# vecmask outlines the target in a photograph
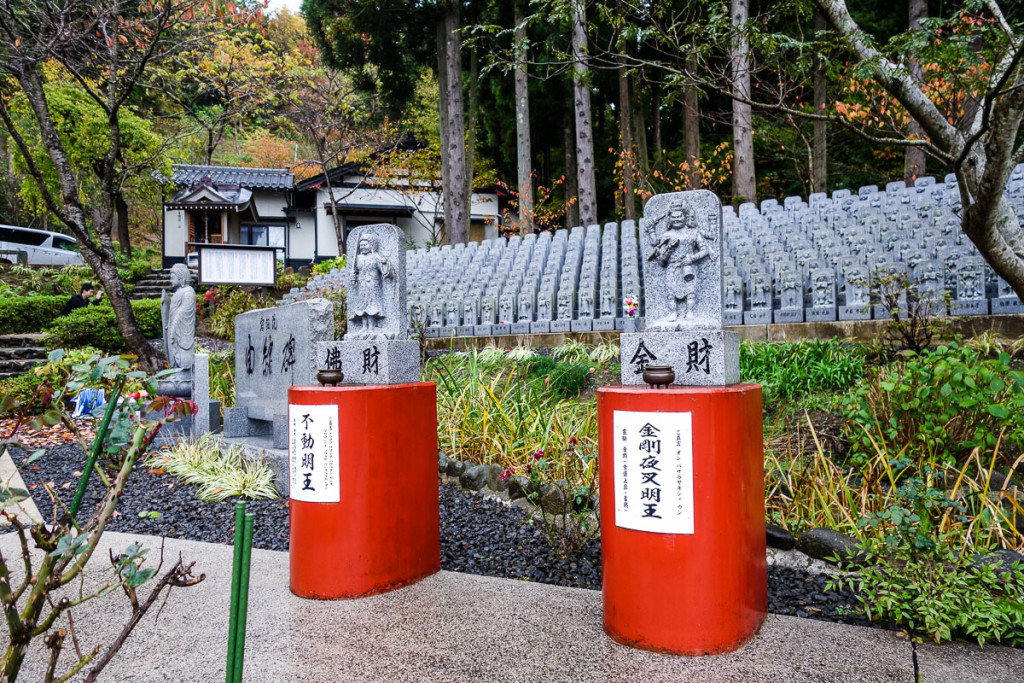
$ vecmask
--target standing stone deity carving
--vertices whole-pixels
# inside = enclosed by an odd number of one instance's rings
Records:
[[[493,296],[488,295],[483,298],[481,302],[481,325],[491,325],[495,324],[495,304]]]
[[[378,328],[385,318],[384,291],[385,281],[394,279],[395,273],[394,265],[380,251],[379,239],[372,232],[360,235],[350,275],[349,332],[347,336],[353,339],[373,339],[384,337]]]
[[[828,272],[819,270],[813,274],[812,289],[812,307],[817,308],[835,307],[834,283]]]
[[[600,316],[603,318],[614,318],[616,313],[616,306],[617,302],[614,290],[608,289],[602,289],[600,297]]]
[[[164,328],[165,346],[169,367],[185,369],[191,371],[195,356],[195,323],[196,297],[194,289],[190,285],[190,272],[186,265],[178,263],[172,266],[170,276],[172,293],[169,297],[166,291],[162,294],[161,309]]]
[[[471,297],[463,300],[463,313],[462,317],[464,325],[473,325],[477,324],[477,320],[476,303],[478,299],[475,297]]]
[[[647,260],[661,267],[664,275],[664,285],[675,304],[669,306],[667,315],[653,322],[653,328],[674,328],[678,322],[693,320],[698,304],[698,270],[702,262],[712,256],[711,244],[716,238],[710,231],[701,231],[694,206],[677,198],[670,203],[664,215],[658,216],[646,222],[651,248]],[[716,273],[706,274],[713,282],[720,282],[720,275]]]

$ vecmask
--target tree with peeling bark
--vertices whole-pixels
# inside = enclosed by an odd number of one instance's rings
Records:
[[[517,172],[518,190],[517,194],[519,221],[522,234],[534,232],[534,198],[530,121],[528,59],[529,44],[527,31],[526,0],[514,0],[514,43],[513,48],[515,63],[514,71],[516,128],[517,132]]]
[[[1009,22],[998,2],[990,0],[970,5],[978,11],[965,9],[954,18],[946,33],[948,41],[956,38],[949,33],[962,28],[961,56],[979,77],[973,90],[963,94],[958,111],[944,111],[934,97],[930,97],[905,64],[883,53],[854,20],[843,0],[814,0],[822,12],[870,77],[895,99],[923,129],[925,138],[899,140],[910,146],[920,147],[953,169],[960,190],[962,230],[996,271],[1024,299],[1024,230],[1004,192],[1014,166],[1024,161],[1024,144],[1017,139],[1024,115],[1024,34]],[[936,35],[925,35],[924,45],[941,39]],[[942,28],[934,23],[929,33]]]
[[[88,4],[55,0],[33,0],[19,3],[0,2],[0,69],[6,85],[0,93],[0,117],[15,147],[19,150],[48,210],[60,220],[77,241],[84,258],[100,282],[114,310],[125,344],[148,370],[162,366],[163,356],[151,347],[134,316],[126,289],[118,277],[113,241],[117,201],[126,167],[121,115],[152,64],[211,36],[197,30],[202,24],[199,0],[156,0],[144,4],[122,0],[97,0]],[[92,160],[98,188],[93,207],[86,204],[82,190],[85,181],[69,157],[68,141],[56,124],[47,101],[45,66],[55,61],[102,111],[108,135],[106,145]],[[52,191],[42,167],[34,161],[29,142],[12,119],[10,92],[19,89],[28,103],[59,188]],[[236,7],[238,21],[252,20],[259,14]]]
[[[587,33],[586,0],[570,0],[570,7],[572,26],[572,37],[571,48],[573,63],[573,77],[577,186],[580,223],[585,226],[597,223],[596,186],[594,166],[594,154],[590,84],[589,52]]]
[[[734,147],[733,192],[734,201],[743,201],[756,202],[756,179],[754,163],[752,110],[749,103],[751,92],[751,79],[750,52],[745,26],[749,19],[748,0],[731,0],[731,20],[735,29],[730,50],[730,58],[733,94],[732,117]]]

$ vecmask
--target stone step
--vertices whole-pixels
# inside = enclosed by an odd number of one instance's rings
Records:
[[[28,333],[24,334],[18,334],[0,335],[0,348],[42,347],[42,339],[46,336],[41,333]]]
[[[0,360],[36,359],[41,362],[46,359],[46,350],[42,347],[0,347]]]
[[[5,373],[22,374],[46,359],[32,359],[4,360],[0,359],[0,373]]]

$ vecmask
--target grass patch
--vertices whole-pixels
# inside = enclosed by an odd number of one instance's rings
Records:
[[[233,446],[224,451],[208,433],[195,440],[181,440],[172,449],[152,454],[149,461],[151,467],[160,469],[183,482],[200,485],[196,495],[200,501],[214,502],[237,496],[252,499],[272,499],[280,497],[273,485],[273,473],[263,460],[254,460],[244,457],[241,446]]]

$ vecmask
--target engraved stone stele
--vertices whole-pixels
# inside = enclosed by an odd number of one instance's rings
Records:
[[[639,229],[645,299],[645,328],[643,332],[623,332],[620,339],[621,382],[625,385],[643,385],[643,371],[647,365],[670,365],[675,373],[674,385],[717,386],[739,382],[739,334],[723,330],[722,211],[720,199],[710,191],[699,190],[654,196],[647,202]]]
[[[273,435],[276,447],[286,448],[287,389],[291,386],[308,386],[316,383],[316,372],[323,367],[318,364],[313,348],[314,343],[332,339],[334,334],[334,308],[330,301],[323,299],[311,299],[292,304],[247,312],[235,317],[235,372],[236,394],[235,408],[225,408],[224,435],[231,437],[264,436]]]
[[[343,385],[380,385],[419,382],[419,342],[407,338],[406,277],[406,254],[404,233],[394,225],[382,223],[357,227],[348,236],[346,246],[349,255],[348,276],[348,329],[342,341],[325,340],[315,345],[314,356],[319,367],[328,367],[328,360],[337,360],[344,374]],[[461,301],[453,294],[445,303],[445,327],[441,327],[441,334],[450,335],[461,321]]]

